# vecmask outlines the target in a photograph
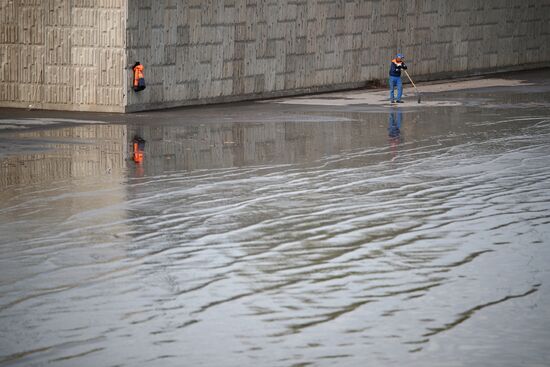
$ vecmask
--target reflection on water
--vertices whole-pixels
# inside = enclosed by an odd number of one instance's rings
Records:
[[[103,175],[107,173],[116,173],[120,174],[125,166],[124,158],[127,153],[127,138],[126,125],[95,125],[93,126],[77,126],[16,132],[4,134],[0,138],[2,142],[9,142],[12,150],[14,145],[20,148],[21,152],[0,157],[0,188],[6,188],[13,185],[32,185],[69,178],[77,178]]]
[[[402,124],[403,116],[401,109],[391,108],[389,115],[388,135],[394,158],[396,157],[397,153],[397,148],[399,143],[403,141],[403,137],[401,133],[401,128]]]
[[[375,115],[367,121],[356,121],[352,115],[350,121],[333,123],[317,122],[225,123],[191,124],[136,126],[129,126],[130,135],[139,136],[146,140],[144,167],[150,174],[173,170],[189,170],[238,167],[268,164],[289,164],[313,161],[327,155],[335,154],[343,150],[350,150],[380,143],[380,137],[384,135],[382,123],[384,116]]]
[[[550,173],[547,162],[550,151],[550,115],[546,109],[524,113],[462,108],[446,108],[416,112],[395,108],[386,113],[341,112],[333,122],[320,121],[214,122],[194,121],[65,127],[4,133],[0,138],[22,147],[18,154],[1,156],[0,260],[0,366],[75,365],[233,366],[254,365],[284,366],[433,365],[544,365],[550,356],[550,247]]]

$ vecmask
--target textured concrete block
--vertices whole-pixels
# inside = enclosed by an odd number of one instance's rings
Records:
[[[0,103],[27,105],[31,101],[49,108],[116,111],[200,103],[222,97],[245,98],[251,94],[262,95],[278,92],[291,93],[323,87],[353,85],[367,79],[386,79],[389,61],[397,51],[405,52],[416,75],[491,70],[513,66],[550,62],[550,4],[532,0],[446,2],[435,0],[169,0],[48,0],[42,1],[0,0]],[[147,89],[140,93],[133,92],[130,65],[138,60],[144,64]]]

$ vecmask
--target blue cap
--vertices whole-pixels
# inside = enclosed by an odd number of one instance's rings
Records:
[[[404,59],[404,55],[399,53],[399,54],[396,55],[396,58],[399,58]]]

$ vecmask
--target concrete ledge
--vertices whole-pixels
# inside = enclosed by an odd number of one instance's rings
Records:
[[[96,105],[62,104],[38,103],[31,104],[24,102],[20,102],[0,101],[0,108],[13,108],[35,110],[48,110],[67,111],[90,112],[100,112],[121,113],[125,112],[123,106],[106,106]]]
[[[443,80],[448,80],[488,76],[505,73],[538,69],[550,68],[550,62],[545,62],[543,63],[536,63],[521,65],[515,65],[502,67],[497,70],[494,68],[478,69],[474,70],[451,72],[444,72],[432,74],[414,75],[409,72],[409,74],[415,83],[417,82],[423,82]],[[405,75],[403,75],[403,83],[410,83]],[[386,79],[383,84],[385,86],[389,85]]]

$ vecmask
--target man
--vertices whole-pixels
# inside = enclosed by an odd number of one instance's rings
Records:
[[[404,63],[404,56],[401,54],[397,54],[395,59],[392,60],[391,63],[389,75],[390,93],[390,99],[391,103],[397,102],[398,103],[403,103],[403,101],[401,100],[403,88],[402,89],[401,72],[402,69],[407,69],[407,67]],[[398,91],[397,100],[395,100],[394,95],[394,88],[397,86]]]

